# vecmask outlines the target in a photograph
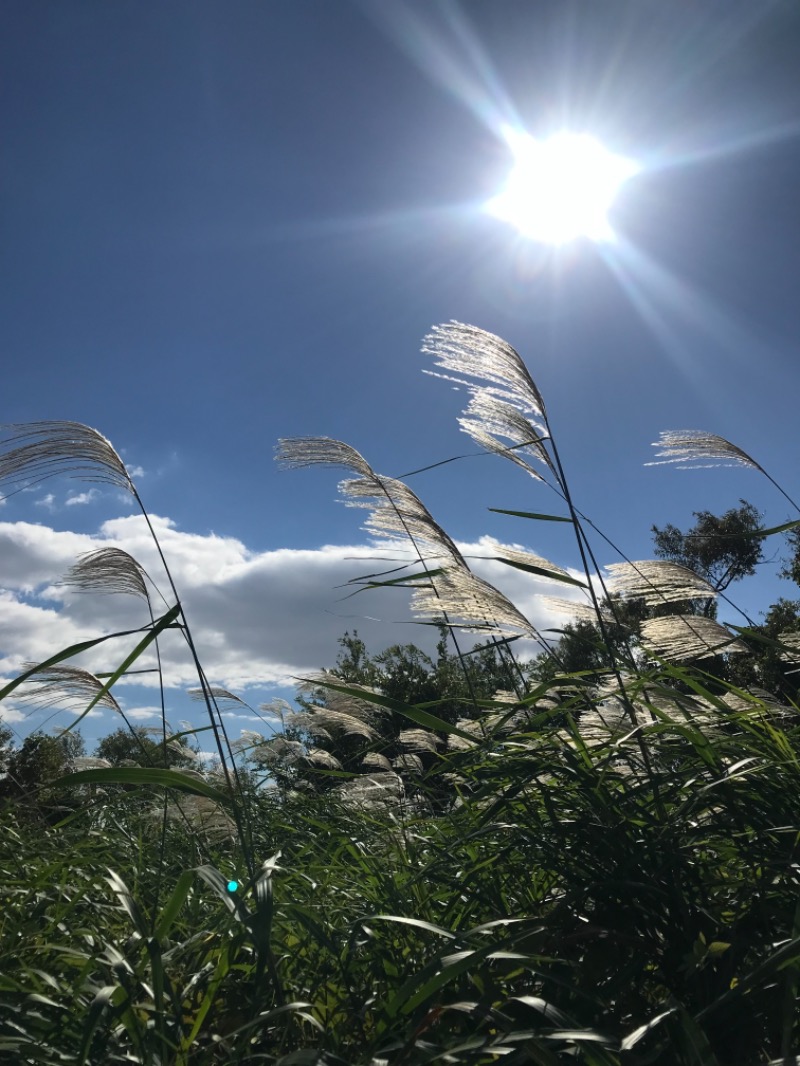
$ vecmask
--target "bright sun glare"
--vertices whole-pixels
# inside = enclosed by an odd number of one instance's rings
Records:
[[[620,186],[639,169],[634,162],[611,153],[589,134],[560,132],[543,141],[539,141],[526,134],[508,130],[505,136],[515,158],[515,165],[503,190],[486,205],[487,210],[496,217],[515,226],[524,237],[554,245],[564,244],[578,237],[585,237],[594,241],[605,241],[614,237],[607,217]]]

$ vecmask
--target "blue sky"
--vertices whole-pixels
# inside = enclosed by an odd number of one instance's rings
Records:
[[[545,399],[577,505],[633,558],[649,558],[651,524],[688,526],[694,509],[725,510],[744,496],[763,509],[770,525],[792,517],[781,497],[752,471],[645,468],[663,429],[703,428],[728,438],[755,456],[790,492],[797,489],[795,420],[799,382],[800,180],[800,8],[789,2],[496,1],[306,0],[129,2],[4,0],[0,38],[2,422],[73,419],[100,429],[124,456],[161,531],[211,676],[256,702],[287,693],[290,676],[334,661],[337,635],[356,626],[375,648],[419,637],[399,596],[342,601],[334,586],[366,568],[348,557],[374,554],[354,512],[335,503],[335,471],[279,471],[272,459],[277,438],[310,434],[341,438],[359,449],[379,472],[395,476],[473,448],[456,426],[466,393],[422,374],[421,340],[432,324],[458,318],[502,335],[520,351]],[[136,617],[137,605],[67,595],[54,584],[78,552],[111,543],[150,553],[129,503],[109,488],[56,481],[9,498],[0,510],[0,671],[9,678],[21,660],[43,658],[61,644]],[[525,239],[482,209],[510,170],[504,123],[541,137],[563,128],[587,131],[641,167],[615,201],[613,245],[576,241],[557,250]],[[561,526],[524,524],[486,509],[554,510],[555,496],[497,457],[478,457],[421,474],[410,482],[451,536],[481,552],[480,537],[524,545],[567,567],[579,561]],[[767,566],[734,596],[753,612],[794,591]],[[199,721],[181,694],[191,680],[175,658],[170,675],[170,716]],[[153,691],[129,685],[122,696],[143,723],[152,724]],[[3,713],[22,735],[44,719],[13,702]],[[505,574],[499,582],[535,615],[531,585]],[[118,725],[108,713],[85,724],[89,740]],[[603,564],[617,559],[597,545]]]

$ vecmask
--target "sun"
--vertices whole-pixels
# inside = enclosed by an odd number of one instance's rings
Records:
[[[589,134],[563,131],[541,141],[517,131],[506,130],[505,138],[515,158],[515,165],[502,191],[484,206],[492,215],[515,226],[523,236],[547,244],[560,245],[580,237],[595,241],[609,241],[614,235],[607,215],[622,184],[640,169],[633,161],[613,154]]]

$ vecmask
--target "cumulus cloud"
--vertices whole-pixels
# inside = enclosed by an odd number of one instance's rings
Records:
[[[436,631],[412,624],[406,589],[369,590],[351,597],[347,582],[356,576],[398,566],[395,550],[387,545],[323,545],[315,549],[280,548],[256,553],[236,538],[180,530],[170,518],[151,516],[184,606],[201,661],[210,681],[247,697],[247,689],[291,685],[294,678],[333,663],[338,639],[346,629],[357,629],[372,650],[407,641],[431,646]],[[75,534],[28,522],[0,522],[0,671],[12,677],[24,660],[41,661],[61,648],[120,630],[138,630],[150,622],[146,604],[133,596],[84,594],[58,583],[79,554],[103,547],[121,547],[141,563],[171,605],[173,598],[155,546],[142,516],[126,515],[104,522],[95,533]],[[563,625],[566,617],[544,604],[538,594],[574,597],[578,590],[515,570],[495,560],[500,545],[486,536],[474,543],[458,545],[476,571],[506,594],[540,631]],[[180,631],[164,632],[160,648],[167,686],[179,689],[198,685],[193,663]],[[78,661],[94,670],[113,670],[143,635],[139,632],[102,644]],[[136,662],[136,668],[154,671],[135,675],[139,684],[156,686],[155,657],[149,653]],[[146,704],[125,712],[132,718],[147,719],[161,710]],[[166,606],[154,595],[154,610],[161,613]]]
[[[4,722],[8,724],[18,722],[24,721],[26,716],[23,712],[12,707],[8,707],[0,706],[0,722]]]
[[[68,496],[65,501],[66,506],[84,505],[96,500],[99,494],[97,490],[92,489],[85,492],[75,493]]]
[[[157,718],[161,719],[161,708],[154,706],[142,706],[144,707],[124,708],[124,714],[127,719],[138,720],[144,720]]]

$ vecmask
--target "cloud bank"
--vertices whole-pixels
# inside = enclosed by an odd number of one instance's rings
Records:
[[[313,551],[282,548],[257,553],[235,538],[181,531],[170,518],[151,516],[190,623],[199,655],[209,680],[246,697],[248,690],[291,686],[296,678],[334,662],[343,631],[357,629],[372,651],[405,641],[432,647],[436,634],[430,627],[413,625],[406,590],[372,590],[352,596],[345,584],[355,576],[392,568],[397,552],[385,544],[323,545]],[[24,661],[39,662],[66,646],[101,635],[145,626],[150,620],[145,602],[132,596],[83,594],[59,583],[79,555],[103,547],[121,547],[145,567],[170,605],[175,602],[154,544],[142,516],[130,515],[104,521],[94,533],[72,533],[31,522],[0,522],[0,675],[13,678]],[[537,594],[568,596],[576,590],[517,571],[493,560],[470,559],[475,571],[502,590],[540,631],[563,624],[566,617],[542,604]],[[178,632],[164,633],[161,650],[166,686],[180,690],[197,685],[197,677],[184,640]],[[141,635],[108,642],[77,661],[93,671],[114,670]],[[485,537],[475,543],[458,545],[467,557],[496,555],[497,542]],[[144,719],[155,716],[157,708],[140,700],[131,717]],[[155,687],[156,674],[140,674],[136,683]],[[138,668],[155,666],[153,654],[136,663]],[[154,597],[154,611],[163,612],[165,604]]]

